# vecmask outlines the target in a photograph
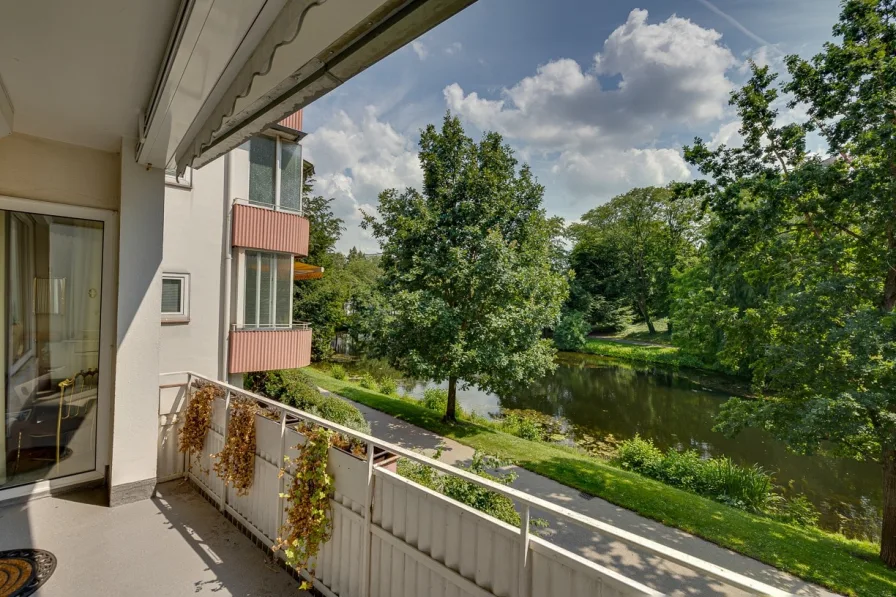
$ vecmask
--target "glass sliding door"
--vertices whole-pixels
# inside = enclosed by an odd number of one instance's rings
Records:
[[[103,258],[103,222],[15,211],[0,210],[0,329],[6,338],[0,345],[0,364],[4,373],[4,382],[0,391],[0,419],[4,424],[0,439],[0,489],[94,470],[96,466],[97,405],[98,401],[101,299]]]

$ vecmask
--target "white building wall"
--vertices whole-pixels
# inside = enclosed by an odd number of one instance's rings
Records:
[[[110,506],[149,497],[155,488],[157,457],[156,445],[158,429],[159,320],[161,307],[161,273],[164,214],[164,170],[138,165],[135,161],[132,140],[125,139],[121,150],[120,221],[117,311],[116,351],[110,480]]]
[[[162,265],[163,273],[185,273],[190,275],[189,291],[190,311],[188,323],[161,323],[160,372],[191,370],[219,379],[225,347],[222,340],[229,318],[222,318],[224,299],[224,249],[226,241],[226,211],[230,207],[226,197],[225,156],[193,172],[192,189],[165,185],[165,226]]]

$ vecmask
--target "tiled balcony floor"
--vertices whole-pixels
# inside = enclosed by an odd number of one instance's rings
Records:
[[[37,593],[37,597],[116,596],[126,595],[132,597],[205,595],[244,597],[307,595],[298,590],[296,581],[276,565],[269,562],[267,556],[188,485],[177,481],[160,485],[155,498],[111,509],[102,505],[106,490],[90,490],[0,507],[0,550],[32,547],[52,552],[58,561],[55,573]]]

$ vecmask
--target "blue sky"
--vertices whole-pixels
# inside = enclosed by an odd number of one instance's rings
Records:
[[[744,62],[750,57],[780,70],[782,56],[791,53],[812,56],[829,38],[839,10],[837,0],[689,0],[633,2],[569,0],[481,0],[308,107],[305,112],[306,155],[316,166],[316,192],[335,198],[334,212],[345,220],[347,229],[336,248],[345,251],[352,246],[376,253],[377,243],[359,227],[361,211],[375,211],[378,192],[391,187],[420,186],[421,176],[415,149],[421,127],[440,120],[447,109],[459,115],[474,139],[485,129],[501,132],[522,161],[529,162],[545,189],[545,206],[548,212],[574,221],[587,210],[631,188],[691,178],[696,174],[683,161],[680,149],[697,135],[716,143],[738,143],[737,123],[727,103],[729,92],[746,78]],[[800,119],[802,113],[782,107],[781,120]]]

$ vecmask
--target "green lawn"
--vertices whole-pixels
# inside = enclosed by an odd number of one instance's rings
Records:
[[[618,469],[573,448],[529,441],[486,427],[466,422],[450,425],[443,423],[438,413],[411,402],[364,389],[351,382],[337,380],[315,369],[305,368],[304,372],[323,388],[484,452],[513,461],[522,467],[670,526],[676,527],[835,591],[850,595],[890,597],[896,594],[896,571],[889,569],[877,560],[877,547],[871,543],[851,540],[815,529],[799,528],[747,513],[665,485],[634,473]]]
[[[622,343],[610,339],[588,338],[585,347],[579,352],[633,361],[694,368],[712,371],[723,372],[708,366],[699,359],[687,353],[683,353],[678,347],[670,346],[650,346]]]
[[[609,336],[624,339],[645,341],[660,344],[671,345],[671,333],[668,329],[668,319],[664,317],[654,320],[655,334],[651,334],[648,327],[645,322],[630,323],[622,330]]]

